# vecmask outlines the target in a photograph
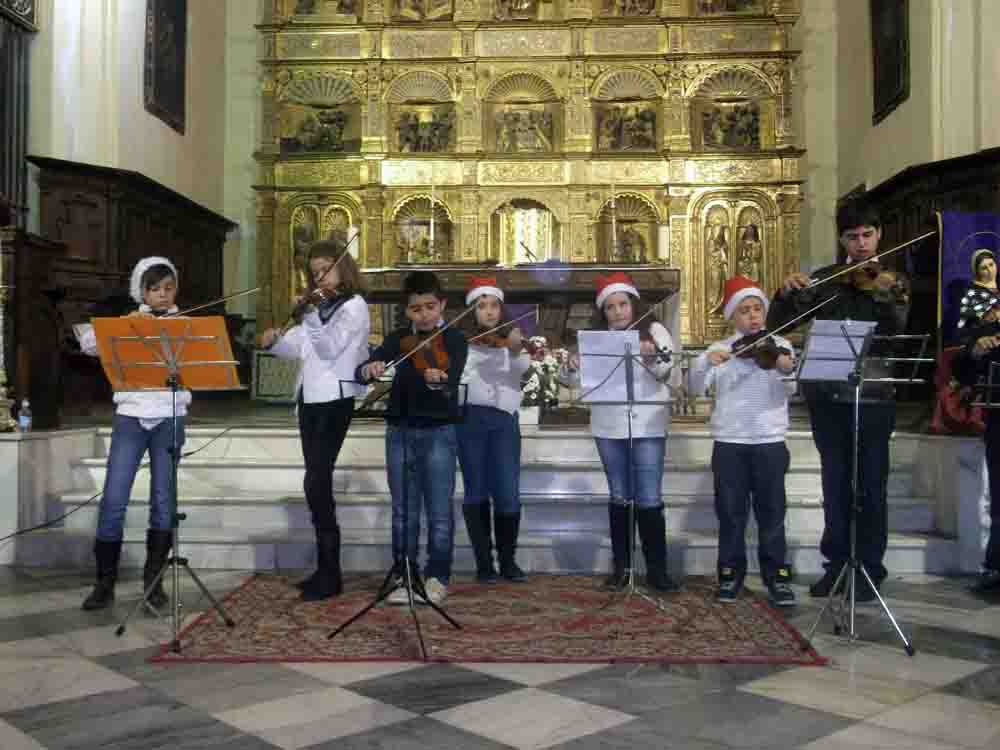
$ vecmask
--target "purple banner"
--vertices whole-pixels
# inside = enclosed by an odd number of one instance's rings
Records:
[[[941,213],[941,261],[939,298],[941,302],[942,341],[947,342],[954,339],[958,321],[961,298],[972,280],[971,259],[976,249],[987,248],[1000,257],[1000,215],[992,213],[970,213],[949,211]]]

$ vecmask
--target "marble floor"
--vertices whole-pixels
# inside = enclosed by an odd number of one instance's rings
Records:
[[[114,626],[140,595],[138,579],[129,576],[121,584],[115,610],[88,614],[78,609],[90,577],[79,572],[0,567],[0,747],[4,750],[58,750],[74,748],[255,750],[259,748],[365,749],[452,748],[470,750],[509,748],[559,748],[563,750],[673,748],[700,750],[739,748],[833,750],[840,748],[1000,748],[1000,601],[980,601],[964,592],[968,580],[925,577],[895,578],[885,583],[885,595],[917,649],[915,658],[906,657],[881,611],[869,605],[859,608],[859,641],[834,639],[825,623],[814,644],[831,661],[828,667],[480,664],[344,664],[153,665],[146,660],[170,631],[169,622],[140,616],[119,639]],[[247,576],[245,571],[203,573],[208,588],[223,593]],[[803,605],[787,614],[792,624],[807,630],[819,609],[800,588]],[[189,618],[207,605],[186,580],[184,602]]]

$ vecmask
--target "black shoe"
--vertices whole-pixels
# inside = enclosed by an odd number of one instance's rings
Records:
[[[810,596],[816,598],[822,598],[829,597],[833,591],[833,588],[840,574],[841,567],[830,565],[826,570],[823,577],[810,586],[809,591]],[[842,582],[838,590],[842,590],[843,582]]]
[[[143,591],[149,591],[146,601],[155,609],[161,609],[169,603],[169,599],[164,591],[162,575],[152,590],[148,589],[166,563],[173,541],[173,535],[171,530],[162,530],[148,529],[146,537],[147,556],[143,572]]]
[[[515,556],[521,516],[519,512],[514,514],[494,513],[494,521],[500,577],[512,582],[523,582],[527,581],[527,575],[516,563]]]
[[[316,570],[309,576],[302,580],[295,583],[294,586],[301,591],[318,585],[321,572],[324,567],[324,557],[325,553],[319,537],[319,532],[317,529],[316,534]]]
[[[673,579],[669,575],[666,571],[660,570],[646,572],[646,583],[649,588],[666,593],[675,592],[680,590],[680,585]]]
[[[616,565],[611,573],[604,581],[602,585],[603,589],[609,591],[619,591],[625,588],[628,584],[628,577],[626,569]]]
[[[493,561],[491,508],[489,502],[484,502],[479,504],[463,504],[463,513],[465,520],[467,532],[472,546],[476,564],[476,578],[478,583],[491,584],[496,583],[498,579]]]
[[[767,586],[769,594],[769,600],[772,605],[779,607],[791,607],[796,605],[797,601],[795,593],[790,584],[792,580],[792,574],[788,567],[782,567],[777,570],[774,576],[767,582]]]
[[[628,583],[627,569],[631,561],[631,555],[632,551],[629,547],[629,512],[627,507],[621,504],[608,502],[609,518],[609,527],[612,551],[612,573],[604,580],[603,589],[611,591],[617,591],[623,589]]]
[[[341,540],[339,528],[336,529],[317,531],[317,538],[322,551],[323,566],[317,570],[317,575],[313,582],[303,587],[301,597],[302,601],[319,601],[340,595],[343,590],[342,574],[340,564],[340,552]]]
[[[94,588],[82,604],[82,610],[90,611],[107,608],[114,601],[115,595],[115,585],[117,577],[122,541],[112,542],[96,540],[94,549],[97,565],[97,581]]]
[[[743,587],[745,573],[734,569],[730,567],[724,567],[720,569],[718,576],[719,580],[716,598],[720,601],[725,602],[732,602],[736,601]]]
[[[982,573],[977,581],[969,589],[970,593],[978,595],[993,595],[1000,594],[1000,570],[991,570],[987,569]]]
[[[663,592],[671,592],[679,590],[679,585],[668,575],[667,568],[666,526],[662,506],[648,508],[642,508],[636,512],[636,521],[646,562],[646,583],[652,589]]]

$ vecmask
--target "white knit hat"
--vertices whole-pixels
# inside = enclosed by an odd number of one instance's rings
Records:
[[[144,303],[144,296],[141,282],[144,274],[151,268],[158,265],[163,265],[169,267],[175,279],[179,284],[179,277],[175,266],[170,260],[164,257],[156,256],[149,256],[138,261],[132,271],[130,281],[130,295],[135,302],[140,305]]]

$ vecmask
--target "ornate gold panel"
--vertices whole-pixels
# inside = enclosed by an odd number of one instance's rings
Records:
[[[461,34],[456,30],[407,30],[386,30],[382,37],[382,56],[386,59],[411,59],[457,57],[461,55]]]
[[[572,37],[569,29],[551,29],[545,30],[530,28],[518,29],[481,29],[476,32],[476,55],[483,57],[517,57],[564,56],[572,53]]]
[[[313,186],[326,188],[359,186],[362,182],[361,174],[362,164],[356,161],[298,161],[294,162],[281,162],[276,165],[276,182],[278,186],[289,187],[304,187]]]
[[[568,165],[564,162],[492,162],[484,161],[479,164],[479,183],[483,185],[524,184],[568,184]]]

